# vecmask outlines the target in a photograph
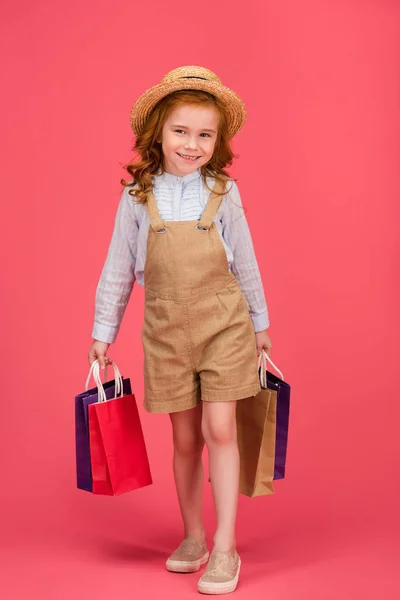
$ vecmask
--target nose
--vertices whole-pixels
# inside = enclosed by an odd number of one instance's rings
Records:
[[[184,146],[185,148],[190,149],[195,149],[197,148],[197,144],[196,137],[194,136],[188,138]]]

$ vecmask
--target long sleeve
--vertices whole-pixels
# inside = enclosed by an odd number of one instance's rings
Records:
[[[106,260],[104,264],[96,290],[94,323],[92,337],[97,340],[113,344],[116,338],[135,282],[135,268],[137,251],[138,225],[133,198],[128,193],[128,188],[124,188],[115,218],[114,228]]]
[[[255,330],[255,332],[264,330],[269,327],[269,317],[260,273],[247,220],[244,214],[240,193],[236,183],[232,179],[228,183],[229,192],[225,197],[225,205],[222,220],[222,234],[233,255],[233,261],[231,265],[232,272],[235,276],[246,299]]]

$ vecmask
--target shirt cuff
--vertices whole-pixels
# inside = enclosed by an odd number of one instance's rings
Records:
[[[256,332],[264,331],[264,330],[268,328],[270,324],[269,319],[268,313],[266,310],[264,313],[255,315],[251,315],[255,331]]]
[[[114,326],[106,325],[96,322],[94,322],[93,330],[92,333],[92,337],[96,340],[106,343],[114,343],[118,333],[119,328]]]

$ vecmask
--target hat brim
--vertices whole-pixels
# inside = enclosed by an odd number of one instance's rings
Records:
[[[142,133],[148,118],[153,109],[160,100],[175,91],[182,90],[199,90],[208,92],[218,98],[224,106],[228,119],[229,134],[230,138],[234,137],[243,126],[247,115],[246,109],[243,101],[234,91],[218,82],[198,79],[183,79],[159,84],[147,90],[139,97],[132,107],[130,119],[131,128],[136,136]]]

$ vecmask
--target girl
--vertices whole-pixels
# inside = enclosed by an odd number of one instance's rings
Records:
[[[145,308],[142,338],[144,353],[144,406],[151,413],[169,413],[172,425],[174,449],[173,471],[184,528],[184,540],[167,560],[166,569],[177,572],[195,572],[208,561],[197,590],[206,594],[221,594],[235,591],[241,563],[236,550],[235,536],[239,475],[239,457],[236,436],[236,400],[256,395],[260,390],[257,362],[262,348],[269,354],[273,346],[267,332],[269,318],[260,275],[247,222],[244,216],[238,187],[225,171],[234,158],[229,142],[245,123],[246,110],[239,96],[221,83],[216,74],[202,67],[191,66],[173,69],[158,84],[141,95],[132,108],[131,125],[136,137],[135,150],[141,160],[126,167],[132,179],[124,184],[107,258],[98,283],[92,347],[89,352],[89,364],[98,359],[102,369],[111,359],[105,356],[109,345],[115,341],[135,280],[145,287]],[[210,473],[217,523],[211,556],[207,548],[202,520],[203,465],[202,455],[204,444],[208,447]]]

